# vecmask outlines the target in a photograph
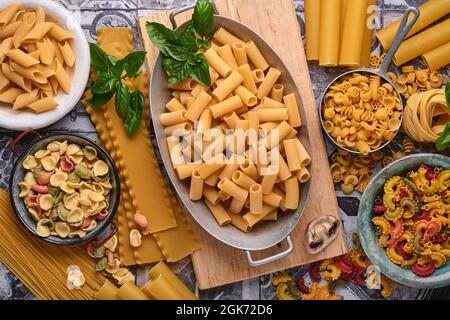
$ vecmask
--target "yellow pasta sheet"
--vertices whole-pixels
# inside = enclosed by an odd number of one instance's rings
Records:
[[[163,181],[158,170],[156,170],[157,165],[155,157],[151,148],[148,133],[144,124],[132,136],[128,136],[126,132],[122,129],[122,121],[116,113],[113,99],[104,106],[104,112],[106,123],[116,151],[119,166],[121,167],[121,173],[129,190],[133,205],[136,211],[144,215],[147,219],[149,223],[147,228],[142,232],[145,234],[152,233],[176,227],[176,221],[168,198],[168,194]],[[125,55],[133,50],[133,40],[131,28],[129,31],[131,37],[123,34],[123,28],[121,28],[117,34],[115,28],[109,28],[105,29],[100,29],[98,33],[98,45],[109,54],[119,57]]]
[[[125,184],[121,180],[121,199],[117,214],[119,247],[119,257],[122,263],[128,266],[138,264],[150,263],[164,259],[161,251],[154,238],[151,234],[142,237],[142,243],[140,247],[135,248],[131,246],[129,236],[130,230],[137,227],[133,220],[134,209],[130,199],[129,193]],[[110,137],[107,132],[106,121],[103,115],[103,109],[95,110],[88,105],[86,107],[91,119],[95,126],[103,145],[109,153],[113,159],[117,162],[116,157],[116,153]]]

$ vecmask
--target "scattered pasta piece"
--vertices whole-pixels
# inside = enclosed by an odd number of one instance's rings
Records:
[[[402,73],[398,76],[391,72],[388,73],[388,75],[397,86],[400,94],[406,99],[410,98],[413,94],[423,92],[429,91],[429,90],[441,88],[443,84],[443,75],[436,71],[432,71],[432,72],[427,69],[419,69],[415,70],[413,65],[409,66],[402,66]]]

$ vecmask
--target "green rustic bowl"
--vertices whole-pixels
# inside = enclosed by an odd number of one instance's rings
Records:
[[[418,288],[436,288],[450,286],[450,262],[439,269],[435,270],[433,274],[427,277],[420,277],[416,275],[410,270],[404,269],[393,263],[388,259],[384,248],[380,247],[378,243],[378,238],[375,232],[375,228],[371,220],[373,216],[372,209],[376,196],[382,194],[384,183],[391,177],[397,175],[403,175],[409,171],[414,170],[421,164],[424,163],[429,165],[450,168],[450,158],[446,156],[435,154],[417,154],[404,157],[392,163],[380,171],[369,183],[362,197],[358,213],[358,229],[361,242],[366,254],[373,264],[379,267],[382,274],[394,281],[406,286]]]

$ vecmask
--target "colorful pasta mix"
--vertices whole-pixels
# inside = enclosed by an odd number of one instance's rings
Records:
[[[109,195],[112,188],[110,180],[110,168],[104,161],[98,158],[96,149],[91,146],[82,147],[67,141],[53,141],[47,145],[45,149],[41,149],[32,155],[28,155],[22,163],[22,167],[26,170],[23,181],[19,183],[20,192],[19,196],[23,199],[32,218],[37,222],[36,233],[42,237],[57,236],[63,238],[83,237],[89,232],[95,229],[98,221],[105,219],[108,215],[109,203]]]
[[[372,221],[375,226],[380,246],[385,248],[387,257],[394,263],[404,268],[409,269],[417,275],[423,277],[431,275],[435,269],[442,267],[447,261],[450,254],[449,230],[450,198],[450,168],[432,167],[423,163],[417,170],[409,172],[404,176],[394,176],[385,183],[383,193],[377,197],[374,204]]]

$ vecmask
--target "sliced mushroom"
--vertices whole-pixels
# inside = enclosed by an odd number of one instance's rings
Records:
[[[336,217],[329,215],[325,215],[313,220],[308,224],[307,231],[307,239],[308,243],[307,248],[308,252],[312,254],[316,254],[328,246],[336,237],[340,223]]]

